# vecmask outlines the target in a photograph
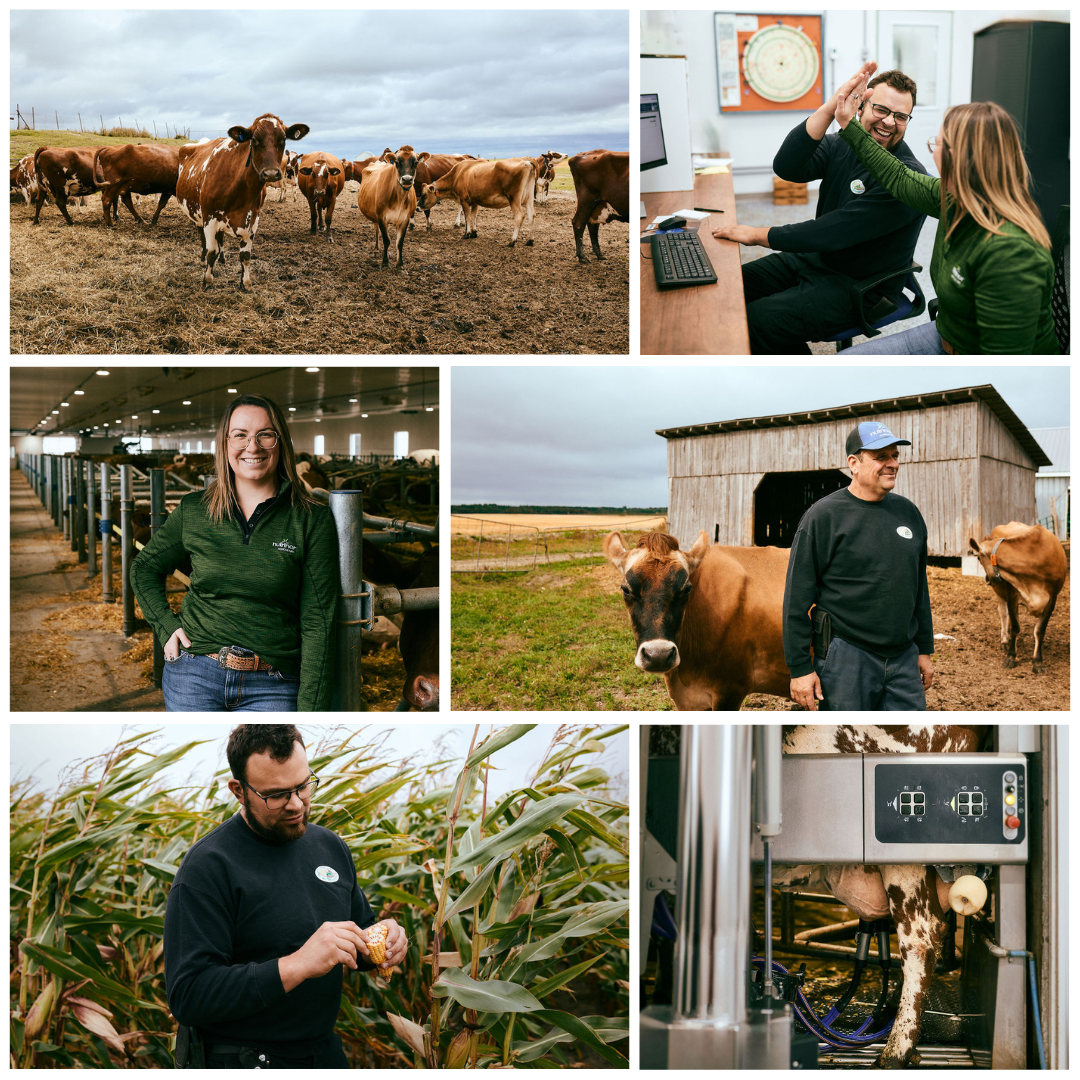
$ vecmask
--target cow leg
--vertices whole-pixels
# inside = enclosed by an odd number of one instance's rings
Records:
[[[327,238],[330,243],[333,243],[332,226],[332,218],[335,206],[335,202],[331,201],[327,207],[325,213],[325,225]]]
[[[67,225],[73,226],[73,222],[67,208],[67,192],[66,187],[59,189],[59,192],[54,189],[53,193],[55,202],[63,217]]]
[[[315,201],[313,200],[309,202],[310,222],[310,231],[312,234],[316,234],[318,230],[317,221],[317,210]]]
[[[385,223],[381,218],[378,224],[378,228],[381,233],[383,242],[382,261],[382,267],[386,269],[389,265],[388,255],[389,239]],[[378,249],[378,235],[376,238],[376,245]]]
[[[110,195],[107,191],[102,191],[101,196],[101,200],[104,224],[107,228],[113,225],[112,203]]]
[[[240,268],[240,283],[242,291],[250,291],[252,284],[250,269],[250,264],[252,253],[253,241],[258,222],[257,216],[251,227],[238,229],[236,234],[240,240],[240,252],[239,256]]]
[[[35,225],[39,224],[39,218],[41,209],[48,195],[45,185],[41,184],[36,199],[36,204],[35,215],[32,224]]]
[[[524,214],[524,208],[519,208],[514,210],[512,228],[512,235],[508,245],[510,247],[514,247],[518,238]]]
[[[151,227],[155,225],[163,209],[171,196],[171,192],[167,191],[161,194],[158,205],[152,218],[150,224]]]
[[[203,289],[209,288],[213,281],[213,272],[214,266],[218,259],[220,247],[218,239],[219,231],[219,224],[216,219],[212,219],[202,228],[203,248],[204,260],[206,267],[203,279]]]
[[[1033,658],[1033,673],[1045,673],[1045,666],[1043,662],[1042,647],[1047,625],[1056,605],[1056,596],[1049,599],[1042,612],[1038,617],[1033,633],[1035,648]]]
[[[590,222],[588,228],[591,246],[594,254],[597,259],[603,258],[598,238],[599,234],[599,224]]]
[[[430,210],[424,210],[426,221],[426,228],[429,232],[432,228],[431,219],[431,215]]]
[[[141,224],[145,223],[143,219],[138,215],[134,206],[130,191],[126,190],[122,192],[121,197],[125,205],[131,213],[135,220]],[[114,204],[114,214],[115,212],[115,202]]]
[[[587,264],[589,261],[584,253],[583,244],[583,240],[588,213],[584,212],[579,208],[572,221],[576,250],[576,255],[579,261]]]
[[[401,270],[403,262],[403,248],[407,230],[402,224],[397,227],[397,253],[398,255],[396,267]]]
[[[533,227],[533,223],[535,211],[534,202],[530,200],[525,209],[525,226],[528,230],[529,236],[525,242],[525,246],[534,246]]]
[[[933,867],[921,865],[880,865],[879,870],[889,901],[891,917],[896,925],[900,949],[903,985],[895,1021],[887,1043],[876,1064],[882,1068],[902,1068],[907,1064],[919,1040],[928,991],[947,926],[940,903]]]
[[[1018,603],[1019,597],[1015,589],[1009,588],[1006,605],[1008,617],[1008,628],[1007,641],[1002,642],[1006,652],[1005,668],[1009,669],[1017,667],[1016,652],[1016,641],[1021,629],[1019,619]]]

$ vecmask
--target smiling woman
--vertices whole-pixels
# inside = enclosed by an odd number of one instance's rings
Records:
[[[166,654],[162,685],[167,711],[323,711],[331,706],[334,647],[334,617],[338,584],[337,536],[329,508],[313,501],[299,481],[290,434],[279,405],[261,394],[243,394],[232,400],[219,425],[216,441],[216,483],[207,490],[187,495],[132,563],[131,585]],[[191,562],[191,586],[178,617],[168,605],[164,580],[189,557]]]

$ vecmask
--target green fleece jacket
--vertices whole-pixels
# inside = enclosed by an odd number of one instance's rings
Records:
[[[336,607],[340,584],[337,534],[329,507],[319,505],[307,511],[292,504],[287,480],[273,503],[258,518],[248,537],[235,517],[214,525],[206,513],[203,491],[186,495],[131,564],[131,585],[143,611],[163,645],[181,626],[192,643],[189,652],[206,655],[232,645],[248,648],[286,675],[300,678],[298,711],[323,711],[331,708],[335,651]],[[192,560],[191,586],[183,600],[180,618],[167,604],[165,579],[189,554]]]
[[[960,354],[1058,354],[1060,350],[1053,324],[1051,301],[1054,273],[1051,253],[1015,224],[1004,221],[1001,236],[989,233],[968,216],[946,240],[954,211],[950,202],[945,219],[939,221],[931,262],[931,276],[939,301],[937,331]],[[930,216],[941,218],[940,179],[912,171],[883,149],[855,119],[839,133],[873,175],[896,199]]]

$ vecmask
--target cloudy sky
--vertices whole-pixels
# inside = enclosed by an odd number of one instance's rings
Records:
[[[662,428],[840,406],[889,397],[991,383],[1028,428],[1069,426],[1069,367],[968,366],[898,367],[885,362],[872,369],[864,366],[738,367],[619,366],[601,367],[454,367],[451,380],[452,420],[452,504],[477,503],[629,507],[667,507],[666,441],[653,432]]]
[[[306,123],[312,130],[296,148],[353,156],[410,143],[420,150],[499,156],[557,150],[570,154],[598,146],[629,150],[629,17],[625,11],[272,11],[261,7],[248,11],[12,11],[10,19],[11,102],[28,116],[32,105],[38,129],[53,126],[56,111],[62,127],[78,127],[78,111],[84,122],[133,125],[190,128],[191,138],[216,137],[269,111],[288,124]]]

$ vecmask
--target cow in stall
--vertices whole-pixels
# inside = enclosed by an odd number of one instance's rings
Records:
[[[703,530],[690,551],[681,551],[677,538],[658,532],[642,534],[634,548],[627,550],[618,531],[606,536],[602,553],[623,576],[622,593],[629,614],[637,647],[635,665],[645,672],[664,673],[668,694],[678,710],[738,710],[747,695],[755,692],[790,698],[790,675],[783,652],[782,607],[790,550],[771,547],[728,547],[710,544]]]
[[[443,176],[462,160],[476,160],[473,155],[459,154],[429,154],[426,160],[418,165],[414,183],[416,192],[422,192],[425,186],[434,182]],[[424,209],[418,205],[417,209],[423,211],[426,219],[426,226],[429,231],[432,227],[430,213],[430,209]],[[410,229],[415,228],[415,213],[414,220],[410,222]]]
[[[128,144],[121,146],[100,148],[94,156],[93,177],[95,185],[101,190],[104,221],[106,226],[112,226],[117,212],[118,200],[122,200],[137,222],[144,223],[133,205],[132,194],[161,196],[149,226],[154,226],[169,198],[175,196],[179,167],[179,147]]]
[[[73,222],[67,210],[67,198],[83,196],[95,193],[98,189],[94,181],[94,158],[98,147],[75,148],[41,147],[34,153],[34,168],[38,186],[35,215],[32,224],[39,224],[40,212],[47,195],[51,195],[62,215],[66,224],[70,226]]]
[[[326,236],[329,242],[334,243],[331,227],[337,199],[343,189],[345,181],[345,171],[342,161],[334,156],[321,151],[303,155],[298,165],[298,187],[308,203],[311,221],[310,230],[313,235],[322,230],[324,216]]]
[[[326,464],[330,459],[317,459],[306,453],[296,455],[296,468],[299,479],[309,495],[314,495],[316,491],[323,492],[327,498],[332,484],[327,474],[320,466]]]
[[[383,241],[382,268],[389,267],[389,247],[388,224],[396,229],[397,269],[401,269],[403,261],[403,246],[409,223],[416,211],[417,199],[414,181],[417,168],[429,157],[427,153],[417,154],[411,146],[403,145],[396,153],[387,148],[379,161],[371,163],[363,171],[357,196],[357,205],[362,212],[375,226],[375,246],[378,253],[380,233]]]
[[[875,1067],[900,1068],[911,1062],[920,1036],[929,987],[946,933],[945,914],[950,906],[950,888],[930,865],[879,865],[773,866],[773,885],[783,891],[830,892],[860,918],[869,921],[891,917],[896,927],[902,966],[902,987],[894,1025]],[[972,752],[979,750],[984,728],[935,725],[891,726],[851,726],[803,725],[784,727],[783,752],[789,754]]]
[[[460,162],[442,177],[424,188],[418,206],[427,212],[445,198],[459,203],[465,214],[464,239],[477,237],[476,221],[479,208],[511,208],[513,217],[512,234],[508,246],[515,246],[523,224],[528,228],[529,236],[524,246],[533,246],[532,230],[537,172],[536,161],[527,158],[491,161],[469,160]]]
[[[573,225],[577,258],[584,263],[589,262],[583,251],[583,233],[588,226],[592,252],[598,260],[603,257],[598,241],[599,225],[613,220],[629,222],[629,153],[600,149],[576,155],[568,160],[577,196],[577,207],[573,220]]]
[[[196,488],[201,488],[203,484],[202,478],[204,474],[212,476],[215,472],[215,459],[213,454],[176,454],[172,463],[167,463],[162,466],[163,470],[181,479]]]
[[[1034,631],[1033,673],[1045,672],[1042,649],[1046,628],[1067,575],[1068,563],[1064,548],[1059,539],[1039,524],[1031,526],[1016,522],[993,527],[991,534],[980,542],[969,537],[969,549],[979,560],[997,600],[1001,625],[1001,645],[1005,654],[1004,667],[1010,669],[1016,666],[1016,641],[1020,631],[1018,604],[1022,602],[1036,620]]]
[[[311,130],[304,123],[287,126],[274,114],[263,114],[248,127],[233,126],[226,137],[179,147],[180,167],[176,195],[183,211],[198,228],[202,246],[203,288],[210,288],[215,264],[224,253],[219,237],[226,231],[240,240],[240,285],[245,292],[251,288],[250,264],[252,247],[266,193],[266,184],[282,179],[285,141],[302,139]]]

